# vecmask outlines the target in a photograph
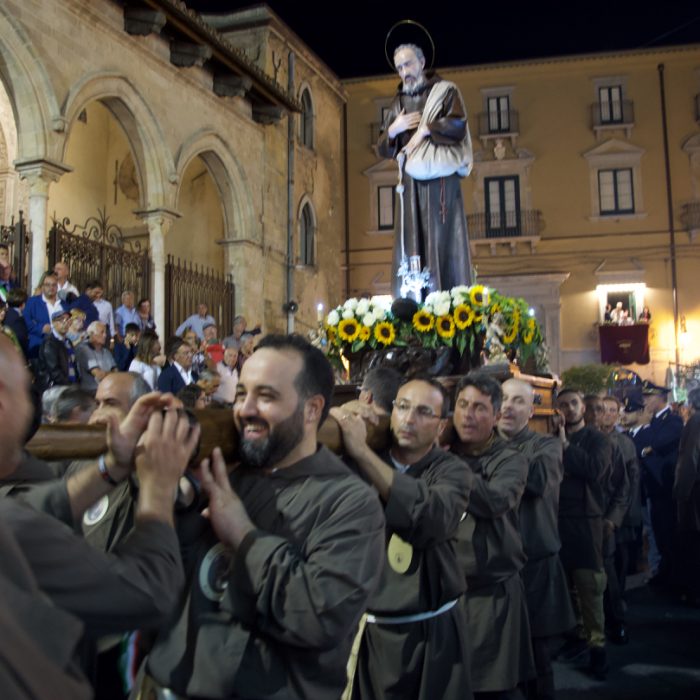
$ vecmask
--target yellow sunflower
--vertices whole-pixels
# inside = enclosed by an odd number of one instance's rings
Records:
[[[453,337],[455,333],[455,323],[451,315],[445,315],[443,316],[439,316],[436,322],[436,328],[437,332],[440,337],[448,339]]]
[[[459,304],[454,311],[454,321],[456,326],[459,330],[463,330],[471,326],[474,321],[475,315],[473,310],[466,304]]]
[[[358,336],[360,332],[360,325],[356,319],[343,319],[338,326],[338,332],[341,339],[347,342],[353,342]]]
[[[433,314],[424,310],[419,310],[413,315],[412,322],[414,328],[421,333],[425,333],[433,329],[435,322],[435,318]]]
[[[486,306],[488,303],[488,292],[486,288],[482,285],[474,285],[470,290],[470,300],[473,307],[477,307]]]
[[[331,343],[335,343],[337,338],[337,330],[335,326],[327,326],[326,329],[328,340]]]
[[[393,324],[387,321],[383,321],[375,325],[374,330],[374,337],[376,341],[386,346],[388,346],[392,344],[395,338],[395,330]]]
[[[523,334],[523,342],[527,345],[531,344],[533,341],[536,329],[536,320],[532,318],[528,320],[527,326],[528,330]]]
[[[359,335],[359,339],[363,341],[366,341],[370,339],[371,333],[370,328],[366,326],[362,325],[360,329]]]
[[[490,311],[493,316],[497,313],[502,311],[502,306],[498,303],[494,303],[490,310]]]
[[[503,342],[507,344],[513,343],[517,337],[519,328],[519,319],[516,317],[514,317],[512,326],[509,332],[503,336]]]

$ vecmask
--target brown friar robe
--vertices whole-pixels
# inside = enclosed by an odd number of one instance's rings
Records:
[[[471,281],[471,264],[460,178],[457,174],[430,180],[416,180],[404,173],[404,251],[407,256],[420,255],[422,264],[430,269],[432,290],[449,289],[458,285],[469,285]],[[386,116],[378,142],[378,154],[385,158],[394,158],[409,141],[415,130],[403,132],[393,140],[388,138],[387,129],[400,113],[423,112],[431,88],[441,79],[436,75],[428,75],[422,89],[415,96],[399,92],[394,99]],[[465,106],[457,89],[450,89],[445,96],[440,117],[428,125],[432,142],[439,145],[450,145],[459,143],[464,139],[468,129]],[[392,274],[394,297],[400,297],[400,280],[396,276],[396,271],[401,260],[402,246],[399,223],[396,224]],[[399,222],[400,212],[397,202],[395,220]]]
[[[161,625],[170,615],[181,595],[184,579],[177,538],[173,528],[163,522],[147,519],[137,520],[134,529],[124,540],[114,554],[106,554],[89,545],[66,524],[72,522],[69,502],[64,481],[41,483],[21,497],[25,504],[10,498],[0,498],[0,518],[13,535],[26,560],[39,588],[57,606],[71,613],[83,622],[88,633],[93,636]],[[36,512],[27,502],[41,508],[46,513]]]
[[[468,634],[472,650],[472,684],[475,692],[489,692],[509,690],[535,676],[523,582],[519,574],[526,560],[518,524],[518,509],[525,487],[528,471],[527,459],[495,433],[482,453],[475,455],[464,454],[457,446],[457,451],[474,472],[474,481],[466,516],[458,528],[458,552],[467,583],[466,602],[468,622]]]
[[[60,697],[75,700],[87,700],[92,697],[92,690],[86,679],[82,677],[75,662],[77,647],[84,629],[75,617],[56,607],[39,589],[30,567],[11,531],[0,517],[0,639],[0,696],[5,700],[55,700]]]
[[[385,510],[386,524],[386,553],[380,585],[368,603],[369,612],[377,618],[366,625],[360,649],[353,694],[356,700],[381,700],[388,698],[399,700],[468,700],[471,696],[469,676],[470,668],[464,608],[457,603],[442,613],[420,621],[407,620],[412,615],[437,611],[460,598],[466,587],[455,549],[456,531],[467,506],[472,480],[471,472],[462,461],[439,449],[435,448],[404,472],[396,471]],[[394,466],[389,453],[380,455],[389,464]],[[405,620],[397,624],[397,617]]]
[[[380,579],[384,544],[384,518],[378,496],[324,446],[313,455],[270,474],[241,467],[233,471],[230,480],[257,529],[247,535],[235,554],[217,540],[206,518],[195,510],[180,516],[178,526],[188,583],[187,593],[172,624],[163,629],[146,661],[146,672],[158,684],[184,696],[210,699],[255,698],[338,700],[347,682],[346,666],[357,627],[368,598]]]
[[[527,561],[521,572],[525,588],[532,637],[548,637],[562,634],[576,626],[565,574],[559,556],[561,546],[557,523],[559,490],[563,475],[562,448],[560,440],[532,431],[526,426],[508,442],[528,460],[528,475],[519,510],[519,524]]]

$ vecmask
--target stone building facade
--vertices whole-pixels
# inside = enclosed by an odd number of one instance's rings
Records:
[[[345,92],[338,80],[268,8],[260,8],[242,24],[230,17],[202,18],[177,0],[133,4],[111,0],[8,0],[0,6],[0,211],[4,223],[22,207],[32,232],[31,275],[34,285],[46,266],[46,235],[52,216],[81,222],[101,208],[126,236],[147,242],[152,262],[151,288],[157,324],[162,328],[165,255],[171,255],[234,276],[237,310],[270,331],[291,328],[287,302],[297,301],[296,326],[302,332],[316,325],[317,303],[327,305],[342,295],[336,253],[343,245],[345,212],[340,183],[343,177],[342,120]],[[294,67],[291,83],[288,79],[290,62]]]

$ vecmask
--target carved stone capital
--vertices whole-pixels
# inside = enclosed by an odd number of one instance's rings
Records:
[[[170,62],[179,67],[202,66],[206,60],[211,59],[212,53],[212,46],[187,42],[177,41],[171,41],[170,46]]]
[[[73,171],[73,168],[58,162],[47,159],[30,159],[22,161],[15,161],[14,166],[21,179],[28,182],[30,191],[29,196],[48,196],[48,192],[49,186],[52,182],[56,182],[65,174]]]

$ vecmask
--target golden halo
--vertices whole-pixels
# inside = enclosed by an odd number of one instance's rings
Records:
[[[430,43],[431,53],[432,53],[430,62],[426,69],[427,70],[432,70],[435,60],[436,51],[434,42],[430,33],[422,24],[414,20],[409,19],[405,19],[397,22],[391,27],[386,36],[385,41],[385,56],[392,72],[395,72],[395,66],[393,62],[393,57],[389,57],[389,40],[395,29],[402,25],[414,25],[424,32]],[[412,44],[416,42],[408,42]]]

